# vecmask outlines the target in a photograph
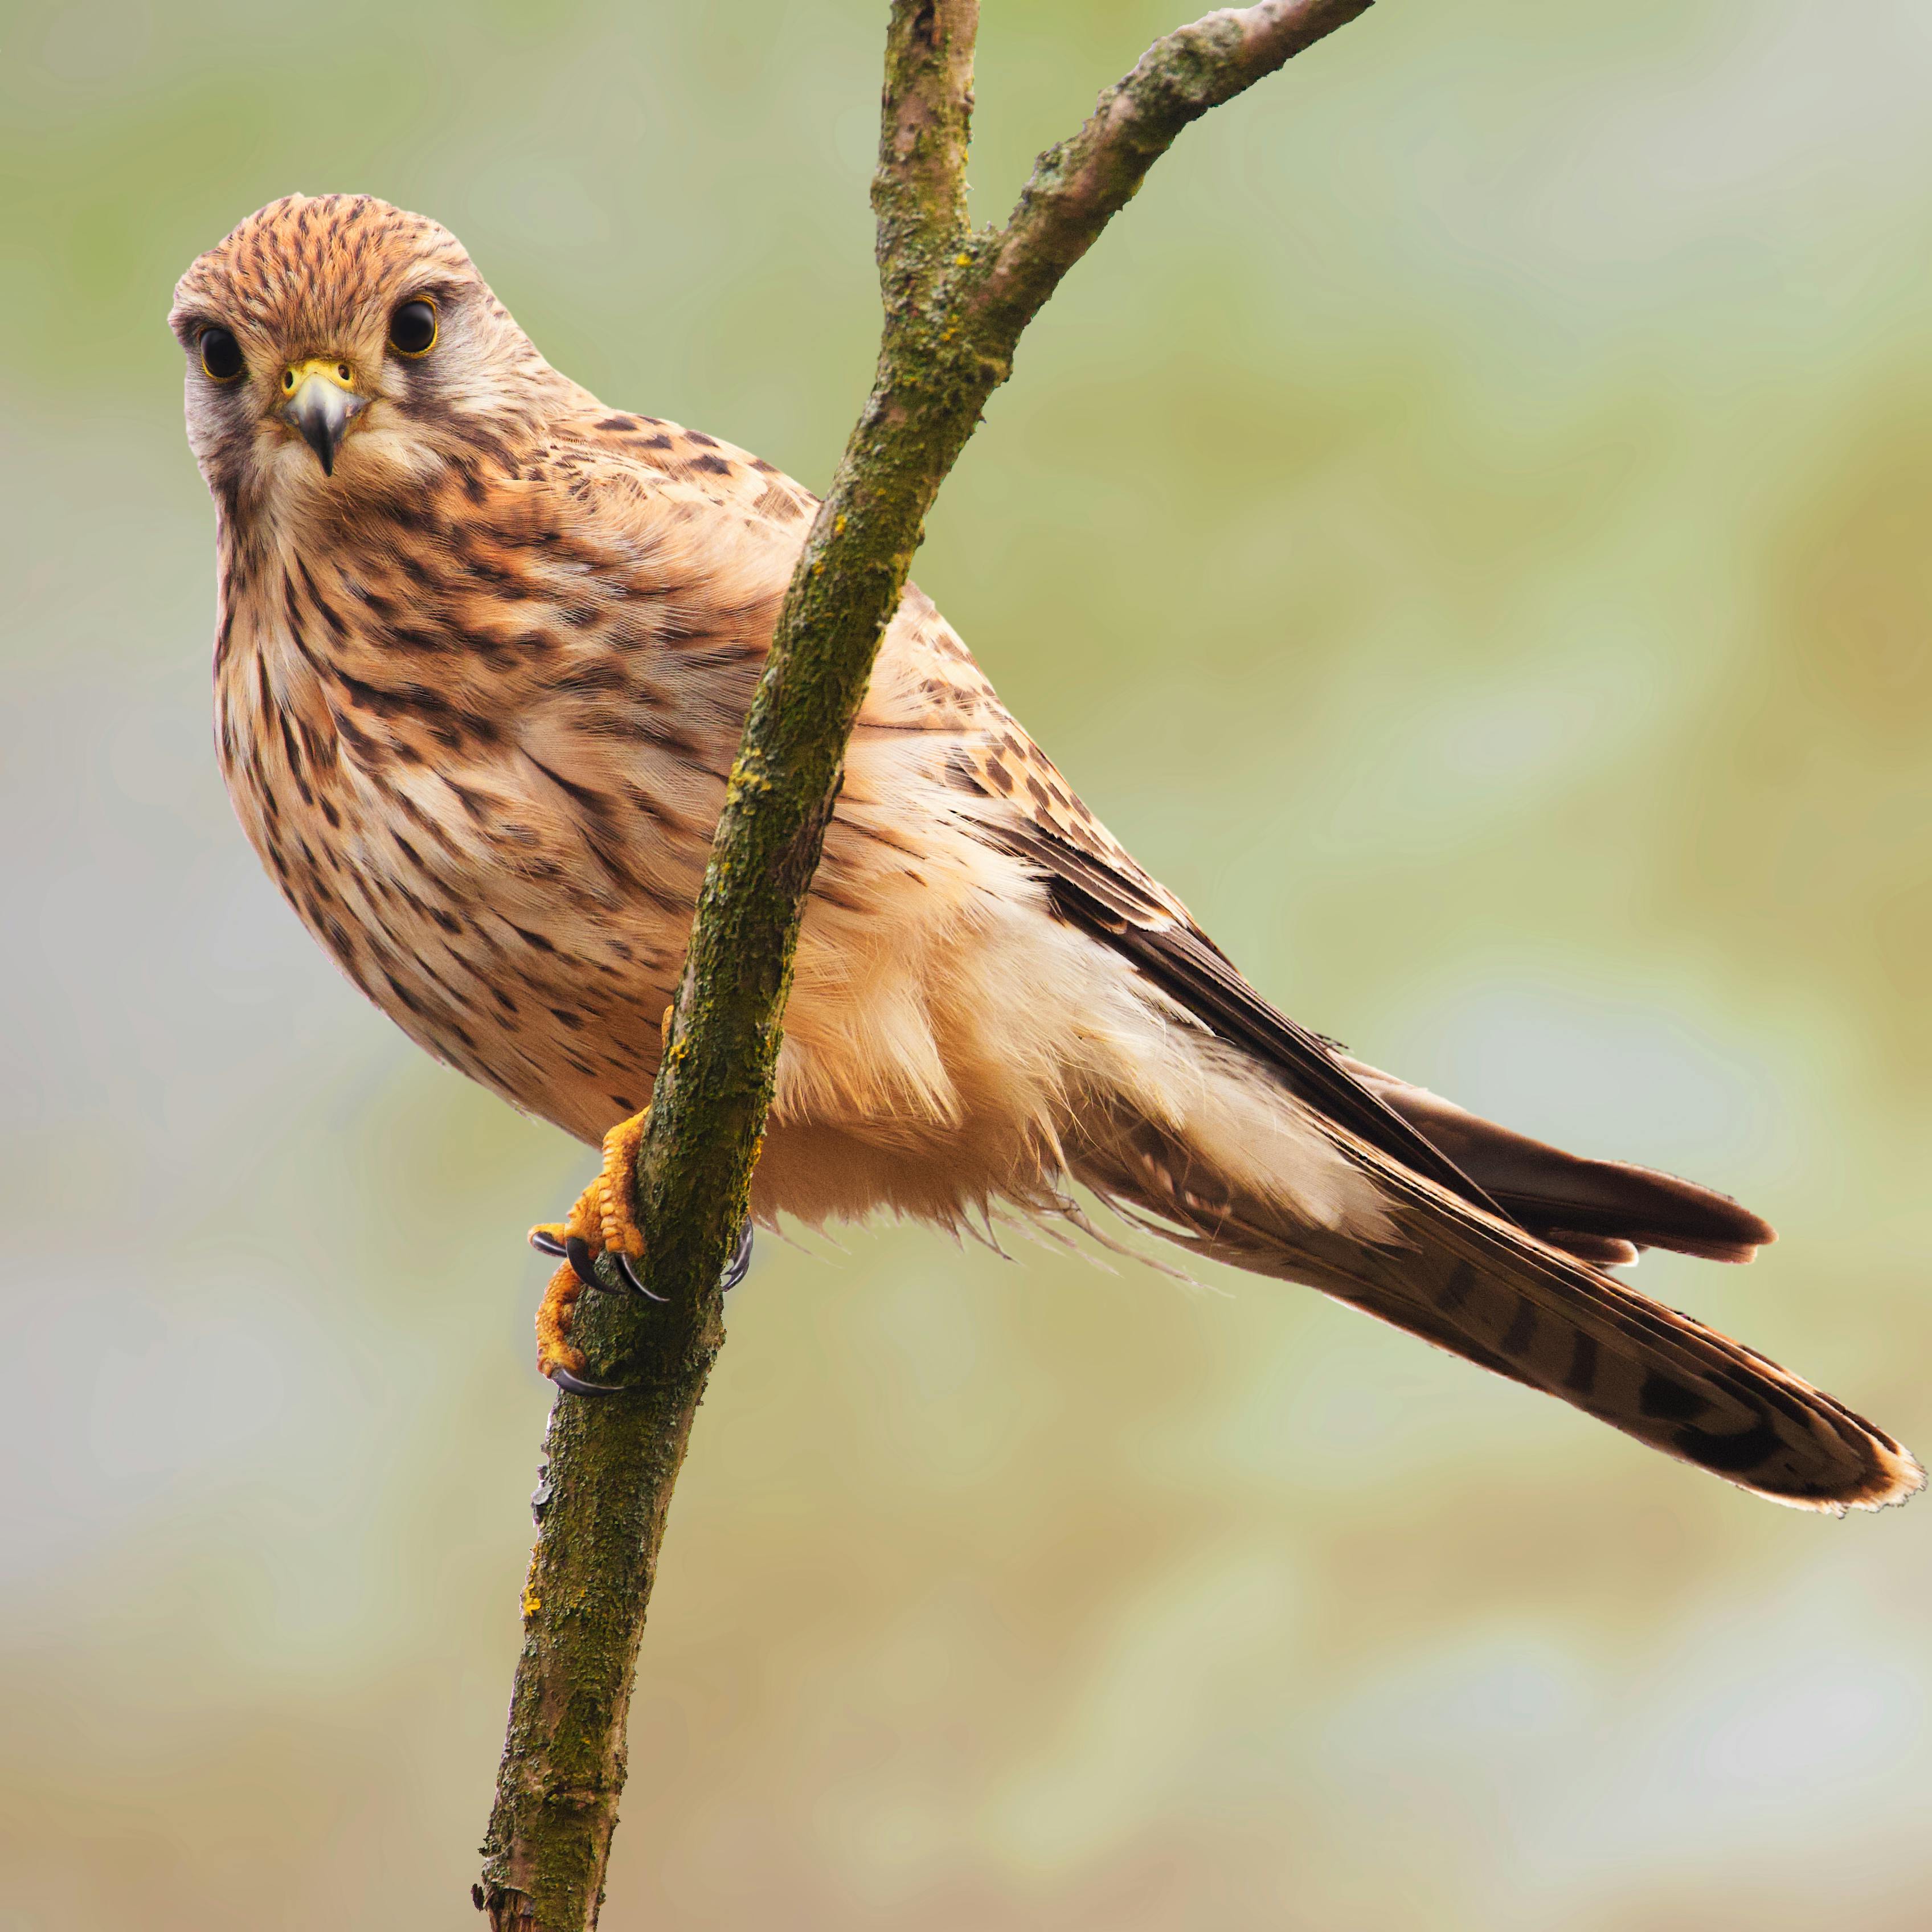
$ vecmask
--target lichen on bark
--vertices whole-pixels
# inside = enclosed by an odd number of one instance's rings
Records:
[[[640,1215],[648,1237],[647,1279],[662,1306],[612,1294],[585,1297],[573,1335],[601,1378],[623,1381],[628,1393],[593,1402],[563,1395],[551,1413],[524,1605],[524,1634],[476,1904],[502,1932],[586,1932],[596,1924],[625,1768],[626,1724],[639,1645],[672,1490],[722,1333],[718,1280],[739,1235],[773,1087],[784,1007],[803,908],[879,642],[900,598],[926,515],[1034,314],[1185,126],[1363,11],[1371,0],[1275,0],[1210,14],[1155,43],[1073,136],[1043,153],[1004,227],[970,230],[965,183],[978,0],[894,0],[887,28],[878,166],[872,188],[884,321],[876,375],[789,586],[732,773],[707,869],[638,1170]]]

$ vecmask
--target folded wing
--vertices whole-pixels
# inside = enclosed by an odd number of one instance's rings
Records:
[[[1559,1398],[1650,1446],[1790,1505],[1835,1512],[1899,1502],[1923,1485],[1917,1462],[1884,1431],[1753,1350],[1635,1291],[1603,1270],[1654,1246],[1724,1261],[1745,1262],[1774,1236],[1766,1222],[1720,1193],[1638,1166],[1584,1159],[1517,1134],[1354,1059],[1262,1000],[1170,896],[1097,826],[1046,765],[1028,808],[1014,784],[988,783],[969,758],[956,763],[955,780],[978,802],[969,815],[984,836],[1034,868],[1058,915],[1111,948],[1204,1029],[1244,1055],[1243,1078],[1273,1082],[1346,1160],[1373,1177],[1388,1215],[1388,1236],[1369,1241],[1310,1222],[1290,1188],[1278,1197],[1230,1178],[1238,1166],[1174,1125],[1124,1106],[1088,1112],[1068,1146],[1075,1172],[1099,1194],[1172,1241],[1251,1271],[1308,1284],[1497,1373]]]

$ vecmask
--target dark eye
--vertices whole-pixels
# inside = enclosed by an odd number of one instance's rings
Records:
[[[236,338],[226,328],[218,326],[205,330],[199,340],[202,366],[208,376],[218,382],[229,382],[242,374],[246,365]]]
[[[391,346],[401,355],[411,357],[423,356],[435,345],[438,333],[437,312],[434,303],[426,298],[412,300],[400,306],[392,317],[388,340]]]

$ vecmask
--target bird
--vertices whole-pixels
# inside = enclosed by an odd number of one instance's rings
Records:
[[[731,760],[818,499],[764,459],[670,420],[610,407],[548,364],[443,226],[363,194],[292,195],[250,214],[181,278],[169,320],[184,356],[187,436],[215,507],[214,747],[241,826],[281,893],[351,981],[422,1048],[604,1154],[570,1214],[531,1237],[560,1261],[538,1311],[538,1367],[566,1390],[594,1393],[569,1330],[598,1257],[641,1258],[631,1174]],[[1197,1257],[1319,1291],[1766,1498],[1824,1512],[1895,1503],[1923,1485],[1920,1466],[1892,1436],[1761,1354],[1635,1290],[1615,1272],[1652,1247],[1740,1263],[1774,1238],[1766,1221],[1724,1195],[1656,1171],[1548,1147],[1376,1068],[1270,1005],[1169,891],[1133,861],[1010,714],[957,632],[911,583],[883,637],[804,914],[752,1218],[765,1227],[908,1217],[953,1232],[991,1232],[995,1214],[1108,1238],[1089,1202]]]

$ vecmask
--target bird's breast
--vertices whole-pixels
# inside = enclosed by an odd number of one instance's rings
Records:
[[[314,598],[300,574],[228,598],[217,686],[217,740],[231,796],[252,844],[293,908],[354,983],[422,1046],[516,1102],[589,1140],[645,1102],[658,1055],[658,1024],[679,969],[736,727],[716,691],[693,704],[676,679],[648,680],[617,643],[581,623],[524,652],[472,652],[454,626],[433,634],[416,611],[413,647],[358,621],[370,606],[309,568]]]
[[[294,538],[226,545],[217,680],[218,738],[232,796],[252,842],[292,905],[352,981],[421,1045],[528,1110],[591,1141],[646,1101],[660,1052],[658,1024],[680,973],[710,841],[790,560],[782,546],[745,547],[742,522],[671,507],[622,544],[556,514],[556,494],[524,490],[457,514],[446,502],[396,506]],[[1011,722],[932,607],[913,590],[888,636],[808,910],[780,1071],[779,1120],[801,1108],[880,1122],[955,1109],[934,994],[954,950],[986,928],[988,848],[961,829],[944,775],[951,750]]]

